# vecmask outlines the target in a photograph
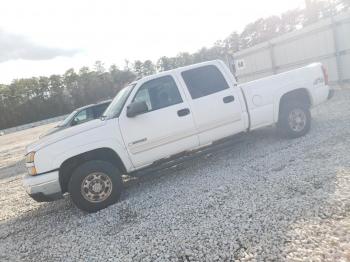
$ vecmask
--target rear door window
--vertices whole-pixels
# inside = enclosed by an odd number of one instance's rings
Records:
[[[184,71],[181,74],[192,98],[192,99],[196,99],[202,97],[218,92],[222,91],[229,88],[229,86],[226,81],[224,77],[217,67],[213,65],[205,66]]]

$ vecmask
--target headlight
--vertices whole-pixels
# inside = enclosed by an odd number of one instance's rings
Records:
[[[34,164],[34,160],[35,152],[32,152],[28,153],[25,157],[26,166],[29,174],[33,176],[37,174],[36,168],[35,168]]]
[[[29,167],[27,168],[29,175],[33,176],[37,175],[37,172],[35,167],[33,166],[31,167]]]
[[[25,157],[25,162],[28,163],[33,163],[34,161],[35,152],[32,152],[28,153]]]

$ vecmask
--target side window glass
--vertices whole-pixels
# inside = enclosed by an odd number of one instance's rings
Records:
[[[195,99],[212,94],[230,88],[226,81],[224,77],[217,67],[213,65],[209,65],[184,71],[181,74],[185,82],[190,94],[193,100]]]
[[[148,111],[151,111],[152,109],[152,107],[150,98],[149,94],[149,90],[146,85],[143,85],[139,90],[136,95],[134,99],[135,102],[138,102],[145,101],[148,107]]]
[[[148,111],[151,111],[159,109],[180,103],[183,101],[180,94],[177,86],[174,80],[171,76],[165,76],[155,79],[151,80],[143,84],[140,88],[135,96],[133,101],[145,101],[148,107]]]
[[[74,118],[71,124],[73,127],[73,125],[77,125],[88,121],[94,119],[94,117],[91,108],[87,108],[78,113]]]
[[[110,103],[105,103],[107,104],[102,104],[95,107],[94,106],[93,112],[94,110],[94,118],[98,118],[101,117],[101,116],[104,112],[105,111],[109,104]]]

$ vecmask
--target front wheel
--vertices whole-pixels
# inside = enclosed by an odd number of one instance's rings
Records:
[[[88,212],[95,212],[104,208],[114,203],[119,199],[122,189],[122,180],[120,172],[114,165],[106,161],[94,160],[85,163],[78,167],[73,173],[69,181],[68,190],[74,203],[78,208]]]
[[[309,132],[311,125],[311,114],[308,106],[302,104],[296,103],[288,103],[283,105],[281,109],[280,117],[279,119],[278,126],[282,134],[287,137],[292,138],[297,138],[303,136]]]

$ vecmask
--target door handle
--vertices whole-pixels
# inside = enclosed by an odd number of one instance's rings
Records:
[[[179,117],[185,116],[189,114],[190,114],[190,110],[187,108],[183,108],[185,109],[178,110],[177,113]]]
[[[223,102],[225,103],[229,103],[234,101],[234,96],[227,96],[223,98]]]

